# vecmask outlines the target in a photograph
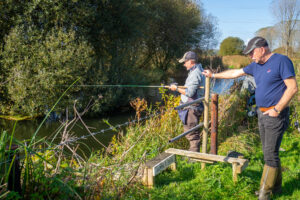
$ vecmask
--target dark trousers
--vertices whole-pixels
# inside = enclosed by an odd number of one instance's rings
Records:
[[[200,117],[202,113],[201,111],[197,111],[192,109],[189,109],[187,119],[186,125],[184,125],[184,132],[185,132],[198,125],[199,123],[199,117]],[[197,131],[194,131],[185,136],[189,141],[190,144],[189,151],[199,152],[200,150],[200,134],[199,130],[195,130]]]
[[[261,111],[258,108],[258,121],[259,129],[262,145],[264,156],[264,160],[266,165],[273,167],[280,167],[279,150],[280,146],[284,132],[287,128],[289,123],[289,109],[288,107],[281,111],[281,113],[276,117],[272,117],[268,115],[263,115]]]

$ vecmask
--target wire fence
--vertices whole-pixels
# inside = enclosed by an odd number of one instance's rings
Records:
[[[121,123],[123,124],[118,124],[114,126],[94,132],[89,133],[89,134],[78,137],[74,137],[70,138],[65,141],[58,144],[54,147],[46,148],[42,148],[36,149],[38,148],[30,149],[30,154],[35,154],[35,152],[39,152],[49,150],[57,150],[57,148],[61,146],[68,145],[78,142],[79,140],[83,140],[97,135],[102,134],[106,132],[118,129],[122,127],[129,126],[127,125],[138,123],[136,122],[141,122],[143,121],[159,115],[162,113],[160,112],[156,112],[156,113],[148,115],[139,119],[136,119],[129,122]],[[213,88],[215,87],[216,79],[212,79],[211,84],[210,82],[210,87]],[[0,165],[8,163],[12,161],[13,161],[13,159],[9,159],[11,160],[8,160],[0,162]],[[167,144],[157,149],[155,149],[152,151],[156,150],[163,149]],[[23,156],[17,158],[21,159],[26,158]],[[210,90],[210,96],[212,92],[213,94],[213,90]],[[231,84],[229,82],[225,84]],[[165,86],[161,86],[159,87],[163,87]]]

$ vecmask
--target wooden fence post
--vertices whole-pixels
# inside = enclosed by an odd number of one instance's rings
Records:
[[[204,109],[204,125],[202,137],[203,137],[202,146],[202,153],[207,153],[207,140],[209,124],[209,103],[210,85],[210,79],[211,78],[207,77],[205,79],[205,92]],[[201,169],[204,169],[205,167],[205,163],[201,163]]]
[[[211,149],[210,153],[213,154],[217,155],[217,144],[218,126],[218,94],[212,94],[211,99]]]

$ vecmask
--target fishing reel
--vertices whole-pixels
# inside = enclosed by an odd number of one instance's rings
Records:
[[[251,108],[248,112],[248,114],[247,112],[248,117],[255,117],[253,116],[257,115],[257,107],[255,106],[251,106]]]

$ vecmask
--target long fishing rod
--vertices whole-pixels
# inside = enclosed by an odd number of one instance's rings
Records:
[[[124,88],[128,87],[137,88],[168,88],[169,90],[170,86],[164,85],[159,86],[153,85],[75,85],[72,87],[119,87]],[[185,89],[188,87],[186,86],[176,86],[179,88]],[[204,88],[203,86],[199,86],[199,88],[203,89]],[[68,86],[66,85],[59,85],[62,86]]]

